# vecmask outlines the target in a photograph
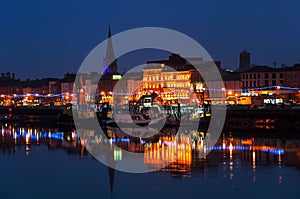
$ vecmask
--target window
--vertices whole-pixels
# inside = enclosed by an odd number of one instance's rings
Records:
[[[254,87],[256,87],[256,81],[252,82],[254,83]]]
[[[246,81],[246,87],[248,87],[248,81]]]
[[[245,87],[245,81],[243,81],[242,84],[243,87]]]
[[[272,86],[276,86],[276,80],[272,80]]]
[[[272,73],[272,78],[275,79],[276,79],[276,73]]]
[[[280,73],[280,77],[282,80],[283,77],[283,73]]]
[[[280,86],[284,85],[283,84],[283,80],[280,80]]]
[[[252,74],[248,75],[251,77],[248,78],[252,79]]]
[[[250,81],[250,87],[252,87],[252,81]]]
[[[260,74],[256,74],[258,75],[258,79],[260,79]]]
[[[268,73],[265,73],[265,79],[268,79]]]
[[[256,74],[254,74],[254,79],[256,79]]]
[[[246,74],[246,79],[248,79],[248,74]]]
[[[269,86],[268,81],[269,80],[265,80],[265,86]]]

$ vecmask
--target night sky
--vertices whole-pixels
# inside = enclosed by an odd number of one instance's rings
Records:
[[[189,35],[196,40],[209,52],[213,59],[222,61],[222,67],[234,69],[238,66],[238,53],[245,49],[252,53],[251,63],[262,65],[272,65],[276,60],[278,68],[281,64],[292,65],[300,60],[300,11],[300,1],[267,0],[235,1],[225,0],[213,1],[184,1],[180,0],[166,1],[159,0],[143,1],[109,1],[57,0],[41,1],[37,0],[27,1],[1,1],[0,6],[0,72],[15,72],[17,77],[22,79],[48,77],[62,77],[65,72],[76,72],[86,55],[97,45],[107,37],[107,29],[110,24],[113,34],[133,28],[149,26],[163,27],[173,29]],[[130,59],[119,62],[120,72],[131,67]],[[154,58],[150,55],[147,59]]]

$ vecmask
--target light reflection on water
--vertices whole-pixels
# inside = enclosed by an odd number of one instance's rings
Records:
[[[300,183],[300,141],[296,139],[285,139],[234,137],[224,133],[208,155],[199,153],[205,153],[205,141],[201,139],[195,141],[192,137],[183,135],[177,137],[164,135],[157,140],[146,142],[139,140],[101,138],[97,137],[94,141],[112,143],[125,150],[134,152],[145,153],[144,163],[153,166],[167,159],[171,164],[158,171],[146,174],[125,174],[117,171],[114,192],[114,198],[121,198],[129,194],[126,189],[138,188],[137,193],[148,191],[164,195],[166,190],[174,190],[170,195],[176,198],[181,190],[195,194],[198,186],[202,187],[202,191],[209,190],[210,194],[213,190],[210,186],[218,186],[219,193],[215,193],[211,196],[217,197],[218,194],[237,194],[233,196],[244,196],[244,191],[262,189],[275,198],[289,190],[289,194],[296,193]],[[96,188],[95,196],[103,194],[109,196],[107,169],[100,163],[94,160],[84,147],[85,142],[79,138],[75,130],[68,130],[22,127],[8,125],[0,127],[0,146],[2,153],[0,157],[2,181],[3,188],[9,185],[4,182],[24,180],[21,176],[25,174],[18,170],[24,165],[25,169],[21,171],[32,173],[25,181],[36,185],[46,180],[40,176],[43,172],[34,172],[42,161],[48,162],[45,168],[51,167],[45,170],[47,176],[56,176],[56,182],[52,182],[48,187],[54,187],[62,183],[68,188],[69,180],[59,179],[71,170],[76,171],[70,179],[77,179],[82,189]],[[112,158],[116,161],[122,161],[122,150],[113,147]],[[62,188],[61,193],[72,194],[66,198],[81,198],[82,194],[70,193]],[[93,176],[99,168],[102,174],[96,180]],[[137,182],[143,178],[151,180],[143,183]],[[185,180],[190,186],[182,185]],[[4,195],[9,198],[9,194],[4,191]],[[101,180],[105,185],[99,185]],[[54,150],[56,155],[52,157]],[[39,193],[45,193],[41,189]],[[176,186],[178,190],[175,189],[171,188]],[[153,197],[150,192],[149,198]],[[3,171],[8,171],[8,175]],[[81,180],[86,181],[84,184]]]

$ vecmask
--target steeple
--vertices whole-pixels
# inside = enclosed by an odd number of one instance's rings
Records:
[[[111,36],[111,30],[109,25],[108,27],[108,38],[112,37]]]
[[[107,47],[106,51],[106,55],[104,59],[104,63],[103,66],[104,68],[103,75],[113,74],[117,74],[118,72],[117,63],[117,59],[116,61],[115,56],[114,54],[112,41],[111,34],[111,30],[109,25],[108,30]]]

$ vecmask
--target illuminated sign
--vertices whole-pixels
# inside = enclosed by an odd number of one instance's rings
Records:
[[[122,159],[122,150],[118,149],[114,149],[114,161],[121,161]]]
[[[283,99],[281,98],[277,98],[279,99],[264,99],[264,104],[276,104],[283,103]]]
[[[115,80],[119,80],[123,77],[120,75],[113,75],[112,79]]]
[[[144,102],[143,106],[146,107],[151,107],[152,105],[152,98],[150,97],[146,97],[144,98]]]

